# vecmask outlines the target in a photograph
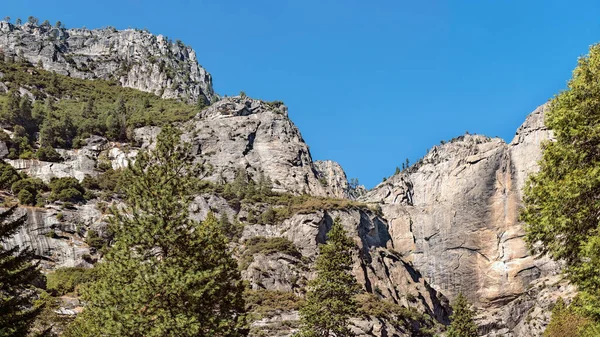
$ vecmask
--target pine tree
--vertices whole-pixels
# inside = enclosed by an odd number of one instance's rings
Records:
[[[26,336],[40,309],[32,306],[37,294],[33,284],[40,276],[37,266],[32,262],[34,258],[33,252],[28,249],[21,249],[17,246],[7,250],[0,244],[0,337]],[[6,240],[16,233],[26,220],[26,215],[14,219],[15,205],[0,214],[0,243]]]
[[[306,337],[324,337],[333,336],[340,337],[355,336],[349,328],[349,318],[356,313],[357,308],[353,297],[360,290],[355,278],[351,273],[352,267],[352,252],[355,245],[352,239],[348,237],[342,226],[340,219],[336,218],[331,229],[327,234],[328,238],[327,243],[319,247],[320,252],[316,262],[317,277],[310,282],[306,298],[306,304],[301,308],[302,326],[299,336]]]
[[[452,306],[453,312],[451,319],[451,323],[448,332],[447,337],[477,337],[477,326],[474,322],[475,313],[469,308],[469,304],[464,296],[460,292]]]
[[[554,131],[555,141],[545,144],[539,172],[530,176],[524,190],[524,201],[525,207],[521,217],[526,223],[527,242],[537,253],[548,254],[555,259],[565,261],[566,271],[570,281],[577,285],[581,300],[578,304],[582,306],[587,315],[600,323],[600,233],[598,226],[600,183],[598,178],[600,171],[600,87],[600,45],[593,45],[589,51],[589,55],[580,58],[566,90],[560,93],[552,99],[546,112],[545,121],[546,126]]]
[[[202,224],[189,218],[189,206],[198,187],[199,177],[203,175],[202,167],[192,164],[191,148],[189,144],[180,145],[180,132],[167,126],[159,135],[155,149],[140,154],[124,173],[124,189],[127,207],[122,210],[114,208],[110,227],[115,234],[114,244],[101,263],[97,265],[98,279],[83,288],[83,298],[87,305],[68,332],[68,336],[127,336],[152,337],[156,336],[233,337],[247,335],[242,294],[243,286],[236,262],[231,256],[226,239],[215,216],[210,213]]]

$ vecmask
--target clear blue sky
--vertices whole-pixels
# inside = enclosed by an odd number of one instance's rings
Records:
[[[147,28],[152,32],[180,40],[196,49],[200,63],[213,75],[215,91],[232,96],[243,89],[249,96],[271,100],[282,100],[289,106],[290,116],[300,129],[311,150],[314,159],[332,159],[341,163],[348,175],[371,187],[393,172],[407,157],[413,163],[435,144],[462,134],[466,131],[501,137],[509,142],[527,114],[565,86],[578,57],[586,52],[589,45],[600,41],[600,1],[466,0],[462,1],[336,0],[257,0],[253,1],[229,0],[182,0],[160,1],[122,0],[84,1],[3,1],[1,16],[21,17],[24,21],[30,15],[53,22],[60,20],[68,27],[96,28],[110,25],[119,28]]]

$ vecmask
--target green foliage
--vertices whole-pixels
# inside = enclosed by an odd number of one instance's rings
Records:
[[[41,193],[47,189],[47,187],[41,179],[37,178],[27,178],[18,181],[12,184],[11,188],[13,192],[17,195],[21,204],[26,205],[36,205],[39,198],[41,198]]]
[[[290,292],[262,289],[260,290],[247,290],[243,293],[245,298],[247,311],[252,313],[255,319],[261,319],[265,317],[271,317],[281,313],[297,310],[299,309],[302,299]]]
[[[354,297],[359,291],[359,287],[352,273],[352,252],[355,247],[353,240],[348,236],[342,226],[341,221],[337,218],[328,234],[328,239],[327,243],[319,246],[319,255],[316,262],[317,277],[309,283],[306,301],[300,310],[302,326],[299,336],[332,336],[341,337],[354,335],[349,328],[349,318],[356,314],[357,308]]]
[[[26,87],[37,97],[33,105],[27,97],[21,98],[16,90],[0,95],[0,102],[5,102],[0,110],[0,124],[10,127],[19,126],[25,130],[24,134],[14,138],[11,147],[14,159],[28,151],[33,153],[31,146],[34,133],[39,130],[41,145],[64,148],[82,144],[78,141],[92,134],[102,135],[112,140],[124,140],[127,136],[127,129],[149,125],[161,125],[188,120],[197,113],[197,107],[174,100],[165,100],[153,94],[119,86],[117,82],[97,79],[93,81],[74,78],[42,70],[24,62],[7,63],[0,60],[0,72],[4,73],[3,82],[9,83],[12,88]]]
[[[579,59],[567,89],[553,98],[545,118],[546,125],[553,130],[556,141],[545,143],[539,173],[531,175],[525,189],[524,201],[525,207],[522,213],[522,218],[526,223],[527,240],[533,250],[542,254],[547,253],[557,260],[564,260],[568,277],[581,291],[581,308],[595,320],[600,321],[600,236],[598,222],[600,182],[600,121],[600,45],[595,45],[590,48],[588,55]]]
[[[449,327],[447,337],[477,337],[477,326],[474,322],[475,312],[470,309],[470,306],[465,297],[460,292],[452,306],[451,323]]]
[[[86,175],[80,184],[86,189],[93,190],[100,190],[110,192],[120,192],[120,181],[122,174],[122,169],[115,170],[109,167],[107,170],[100,174],[95,177],[90,176]]]
[[[553,308],[550,322],[546,328],[543,335],[545,337],[561,337],[565,336],[580,337],[591,337],[600,335],[600,325],[593,322],[593,320],[577,312],[576,308],[567,306],[561,298],[559,298]]]
[[[361,316],[367,318],[376,317],[374,318],[383,319],[396,326],[419,331],[419,335],[426,336],[425,329],[433,329],[435,325],[430,316],[420,313],[415,308],[405,307],[387,300],[379,299],[376,295],[368,293],[362,293],[355,296],[357,307],[357,313]]]
[[[0,336],[7,337],[15,337],[26,336],[34,320],[41,309],[33,305],[37,293],[34,283],[41,276],[36,265],[32,263],[34,255],[30,249],[22,249],[18,246],[10,249],[5,249],[1,243],[0,246]],[[0,243],[4,242],[15,234],[26,221],[26,216],[13,218],[15,206],[0,214]]]
[[[44,336],[53,337],[57,336],[52,331],[64,331],[64,330],[72,320],[72,318],[66,315],[61,315],[57,313],[62,303],[61,299],[54,297],[45,291],[42,291],[34,303],[34,306],[40,308],[41,310],[33,324],[31,331],[30,336],[36,336],[40,337]]]
[[[51,272],[46,275],[46,289],[55,296],[60,296],[77,291],[80,285],[95,280],[94,272],[95,273],[94,269],[74,267],[69,267],[67,268],[60,268]]]
[[[0,161],[0,189],[6,190],[11,188],[14,183],[21,179],[21,178],[17,171],[9,164],[3,161]]]
[[[89,246],[94,248],[99,249],[103,248],[106,244],[106,243],[102,237],[100,237],[97,231],[91,229],[87,231],[85,241]]]
[[[368,293],[363,293],[356,296],[355,299],[358,305],[358,312],[361,316],[368,317],[370,316],[388,320],[399,319],[397,318],[416,319],[422,318],[420,314],[413,309],[404,307],[389,301],[379,299],[376,295]]]
[[[114,244],[97,266],[97,279],[82,288],[83,300],[88,304],[68,331],[67,336],[243,336],[247,334],[242,284],[235,260],[231,256],[226,238],[212,212],[202,224],[189,218],[189,206],[198,188],[198,178],[203,175],[202,168],[193,164],[189,144],[180,145],[180,131],[166,126],[158,136],[156,149],[140,153],[124,174],[124,193],[126,197],[126,209],[113,208],[110,228],[114,235]]]
[[[244,225],[234,218],[233,222],[229,221],[227,214],[224,212],[220,215],[219,224],[223,232],[227,236],[230,241],[238,241],[241,236],[243,232]]]
[[[239,266],[241,270],[245,270],[253,260],[253,256],[257,254],[269,255],[277,253],[281,253],[298,258],[302,258],[302,255],[294,243],[289,240],[289,239],[281,237],[275,237],[269,238],[260,236],[256,236],[244,241],[245,249],[241,257]]]
[[[51,191],[49,198],[52,201],[59,200],[65,202],[79,202],[84,200],[83,196],[85,192],[85,190],[81,185],[77,179],[72,177],[65,177],[61,178],[52,178],[49,184]]]
[[[266,211],[261,215],[261,220],[263,224],[276,224],[277,219],[277,215],[273,208],[272,207],[268,207]]]
[[[60,155],[53,147],[49,146],[41,146],[36,153],[36,157],[40,160],[42,161],[55,162],[59,162],[63,159]]]

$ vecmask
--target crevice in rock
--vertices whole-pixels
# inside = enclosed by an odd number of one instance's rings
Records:
[[[456,250],[464,249],[465,250],[476,253],[480,255],[486,259],[489,263],[490,259],[487,256],[480,252],[479,249],[472,248],[468,247],[459,246],[457,247],[446,248],[445,251]]]
[[[361,261],[360,266],[363,272],[363,276],[365,281],[365,288],[366,292],[371,293],[373,292],[372,286],[370,281],[369,276],[367,269],[366,263],[361,259]]]
[[[249,152],[253,150],[255,138],[256,136],[256,130],[248,135],[248,142],[243,152],[243,155],[246,156]]]

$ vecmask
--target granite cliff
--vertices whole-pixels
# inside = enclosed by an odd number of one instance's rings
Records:
[[[153,93],[164,98],[178,98],[188,102],[195,102],[200,99],[208,103],[214,96],[211,75],[199,65],[195,51],[178,40],[174,42],[161,35],[155,36],[146,31],[132,29],[118,30],[113,28],[95,29],[67,29],[50,25],[27,23],[20,25],[14,25],[5,21],[0,21],[0,49],[5,58],[26,60],[33,64],[41,64],[44,69],[77,78],[115,80],[123,86]]]

